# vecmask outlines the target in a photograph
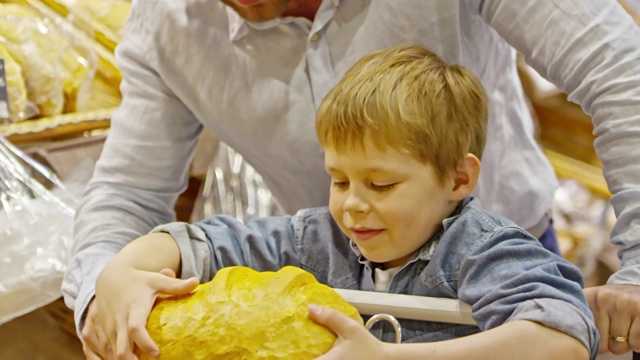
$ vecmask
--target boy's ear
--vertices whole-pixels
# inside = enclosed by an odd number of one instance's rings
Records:
[[[456,201],[462,200],[471,193],[477,183],[480,171],[480,160],[474,155],[468,152],[458,163],[455,173],[453,187],[451,193],[451,200]]]

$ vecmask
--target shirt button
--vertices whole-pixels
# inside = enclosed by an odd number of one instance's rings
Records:
[[[314,33],[311,37],[310,39],[312,42],[316,42],[320,39],[320,35],[318,33]]]

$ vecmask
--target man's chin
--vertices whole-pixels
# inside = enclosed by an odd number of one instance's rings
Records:
[[[248,21],[257,23],[270,21],[281,16],[288,8],[290,0],[273,0],[269,1],[261,0],[219,0],[224,4],[232,8],[239,16]]]
[[[249,6],[256,3],[261,0],[236,0],[240,5],[245,6]]]

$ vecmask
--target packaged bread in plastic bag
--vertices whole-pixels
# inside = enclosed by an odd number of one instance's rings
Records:
[[[98,22],[116,34],[120,35],[131,9],[131,2],[128,0],[59,0],[58,2],[67,7],[72,15],[80,16],[93,23]]]
[[[27,91],[25,81],[22,72],[22,67],[19,62],[15,60],[8,48],[9,44],[4,43],[0,38],[0,65],[3,69],[0,69],[4,91],[2,95],[0,110],[0,123],[27,119],[37,115],[39,111],[36,106],[27,99]],[[18,53],[14,49],[13,54]]]
[[[58,23],[41,15],[38,11],[26,5],[14,3],[0,3],[0,36],[8,46],[9,52],[21,67],[27,90],[27,99],[38,107],[40,116],[51,116],[75,111],[79,104],[88,101],[90,85],[96,70],[97,56],[92,50],[75,39],[70,24]]]

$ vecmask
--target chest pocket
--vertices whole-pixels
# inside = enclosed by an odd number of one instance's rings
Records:
[[[458,299],[457,289],[458,271],[447,272],[436,266],[417,266],[412,269],[414,273],[409,273],[399,280],[398,287],[395,292],[421,296]],[[402,342],[411,343],[430,342],[446,340],[469,335],[480,331],[479,327],[472,325],[448,323],[403,319],[398,319],[402,327]],[[391,325],[385,322],[379,322],[370,330],[376,337],[385,341],[394,342],[395,334]]]
[[[419,275],[424,286],[428,289],[424,295],[425,296],[445,297],[452,298],[457,298],[457,292],[454,287],[456,285],[458,278],[458,272],[442,272],[432,273],[426,272]]]

